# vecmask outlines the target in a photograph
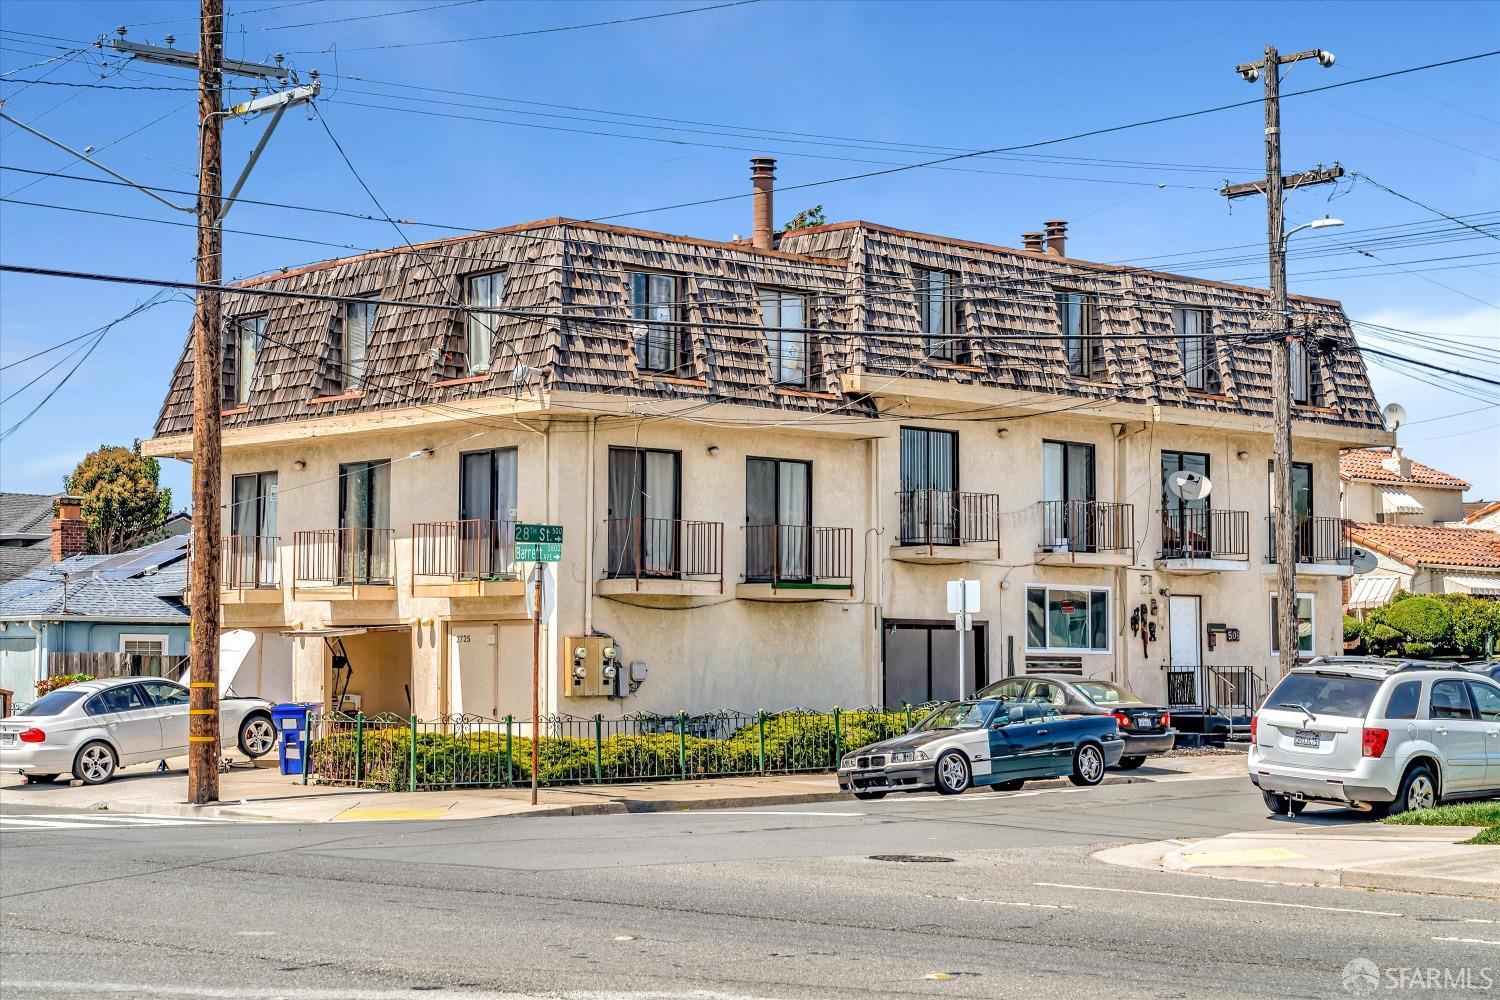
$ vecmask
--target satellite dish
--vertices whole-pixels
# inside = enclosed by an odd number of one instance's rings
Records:
[[[1368,574],[1377,567],[1377,557],[1373,552],[1358,546],[1347,546],[1340,549],[1338,555],[1339,560],[1351,566],[1356,575]]]
[[[1387,429],[1393,432],[1406,422],[1407,414],[1403,407],[1397,403],[1390,403],[1382,409],[1382,419]]]
[[[1206,498],[1211,492],[1212,484],[1208,477],[1202,474],[1185,470],[1171,472],[1165,479],[1165,488],[1174,496],[1187,501],[1194,501]]]

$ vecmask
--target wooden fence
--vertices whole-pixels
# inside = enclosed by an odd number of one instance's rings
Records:
[[[91,652],[71,653],[51,652],[48,661],[48,677],[69,674],[85,674],[97,678],[124,676],[178,677],[189,660],[186,656]]]

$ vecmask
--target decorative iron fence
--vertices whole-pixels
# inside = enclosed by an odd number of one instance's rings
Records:
[[[900,508],[900,545],[957,545],[998,542],[999,495],[993,494],[926,489],[903,491],[899,494]]]
[[[538,784],[562,785],[831,771],[845,752],[906,732],[928,712],[925,706],[822,711],[799,710],[665,715],[642,714],[613,719],[556,715],[542,717],[538,726],[512,717],[496,720],[466,714],[425,721],[414,717],[319,714],[310,719],[307,770],[319,783],[396,790],[502,787],[530,784],[532,739],[538,739]]]
[[[354,585],[390,585],[394,583],[393,568],[394,530],[379,528],[338,528],[294,532],[294,586],[332,587]]]
[[[1248,554],[1248,512],[1243,511],[1182,508],[1162,511],[1161,542],[1161,557],[1165,559],[1184,558],[1245,558]]]
[[[781,584],[815,584],[853,587],[853,529],[804,525],[746,525],[745,530],[746,582]]]
[[[1134,546],[1133,504],[1078,500],[1040,501],[1042,527],[1040,545],[1044,551],[1073,552],[1097,552],[1130,551]]]
[[[514,580],[520,577],[514,558],[515,522],[506,520],[466,519],[454,521],[417,523],[412,526],[413,570],[416,577],[439,577],[454,581]]]

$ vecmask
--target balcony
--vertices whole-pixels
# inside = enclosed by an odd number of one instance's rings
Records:
[[[723,594],[723,523],[665,518],[634,517],[607,519],[607,556],[604,575],[595,588],[597,595],[640,606],[665,608],[694,606],[705,598]]]
[[[911,563],[937,565],[998,558],[1000,553],[998,523],[999,495],[945,490],[913,490],[899,492],[900,536],[890,552],[893,560]]]
[[[850,594],[853,589],[853,529],[802,525],[772,525],[745,526],[745,581],[736,587],[736,596],[743,599],[769,601],[817,601]]]
[[[294,532],[293,595],[295,599],[338,601],[361,600],[394,600],[396,596],[394,574],[394,531],[390,529],[362,528],[338,528]]]
[[[1187,575],[1229,571],[1242,571],[1248,569],[1248,512],[1230,510],[1180,509],[1162,511],[1161,530],[1161,546],[1156,565],[1159,570]]]
[[[1301,575],[1347,577],[1353,576],[1352,558],[1344,538],[1343,520],[1335,517],[1304,517],[1295,518],[1296,572]],[[1274,518],[1267,518],[1268,549],[1265,570],[1273,573],[1276,562],[1276,530]]]
[[[1036,561],[1040,564],[1060,565],[1122,566],[1130,564],[1134,558],[1133,505],[1089,500],[1041,501],[1038,505],[1041,530]]]
[[[229,535],[221,538],[220,587],[222,604],[236,604],[281,603],[283,599],[280,583],[278,559],[279,538],[275,536]]]
[[[413,596],[446,597],[523,597],[525,586],[514,560],[515,522],[506,520],[467,519],[450,521],[417,523],[412,525],[413,567]]]

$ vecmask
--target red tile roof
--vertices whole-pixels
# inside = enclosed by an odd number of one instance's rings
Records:
[[[1380,449],[1362,449],[1342,453],[1340,457],[1340,478],[1395,483],[1401,483],[1466,490],[1471,485],[1462,479],[1432,468],[1414,460],[1410,462],[1410,478],[1403,478],[1398,473],[1384,467],[1381,463],[1391,453]]]
[[[1351,522],[1346,529],[1351,540],[1411,566],[1430,565],[1477,567],[1500,569],[1500,532],[1481,530],[1393,524]]]
[[[1493,501],[1480,500],[1465,502],[1461,505],[1465,522],[1473,522],[1489,514],[1500,510],[1500,501]]]

